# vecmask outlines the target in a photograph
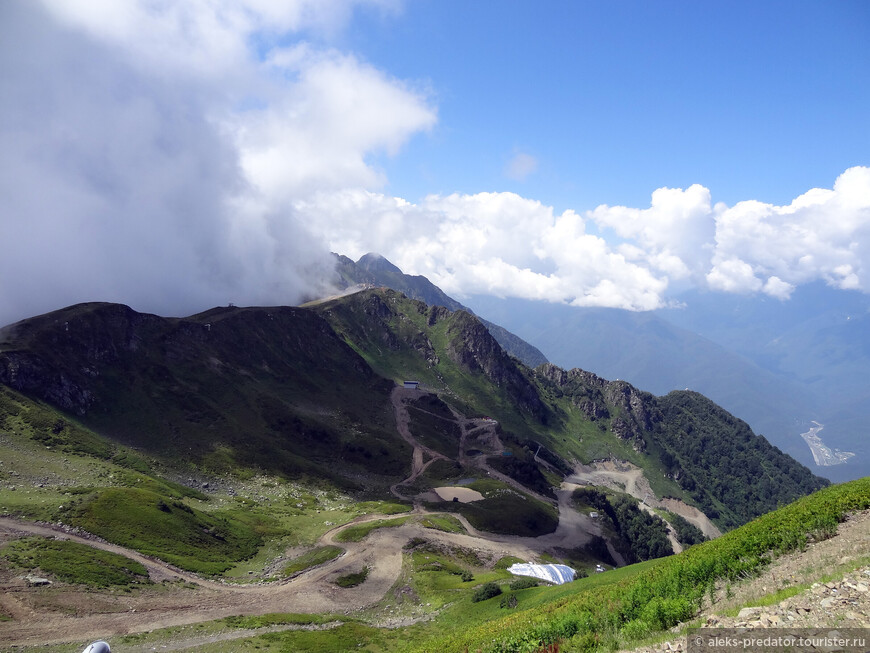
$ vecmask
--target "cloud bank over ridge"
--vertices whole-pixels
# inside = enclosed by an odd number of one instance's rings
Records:
[[[651,310],[667,304],[670,292],[692,286],[733,293],[761,293],[784,300],[799,285],[820,279],[837,288],[870,293],[870,167],[849,167],[827,188],[810,189],[783,207],[751,199],[730,206],[714,202],[715,190],[699,185],[653,190],[649,207],[602,206],[558,211],[546,203],[508,192],[446,193],[417,198],[394,197],[384,191],[389,181],[378,162],[397,154],[414,138],[438,128],[439,118],[433,95],[415,80],[403,80],[331,44],[359,11],[395,12],[401,3],[391,0],[195,0],[173,3],[54,0],[12,0],[0,6],[0,167],[0,240],[0,324],[81,301],[116,301],[163,314],[187,314],[218,304],[285,304],[326,290],[333,251],[356,257],[368,251],[380,252],[409,273],[424,274],[451,294],[487,293],[590,306]],[[517,150],[501,173],[518,181],[541,174],[539,158]]]
[[[385,180],[370,158],[395,153],[414,133],[430,129],[437,117],[426,95],[344,52],[307,42],[303,37],[338,30],[358,5],[391,5],[387,2],[298,0],[287,2],[260,0],[172,3],[14,0],[0,7],[0,138],[4,144],[0,158],[0,215],[4,253],[0,260],[0,324],[79,301],[116,301],[164,314],[185,314],[224,303],[292,303],[323,289],[330,272],[329,248],[293,210],[293,203],[313,193],[353,187],[379,188]]]
[[[462,294],[491,294],[561,302],[579,306],[604,306],[648,311],[666,305],[669,288],[691,286],[732,293],[762,293],[785,300],[796,286],[821,279],[833,287],[870,293],[870,168],[856,167],[844,171],[829,189],[811,189],[784,207],[749,199],[730,206],[712,202],[711,191],[697,184],[685,189],[660,188],[652,193],[650,206],[644,209],[603,205],[582,214],[569,209],[559,214],[551,207],[512,193],[480,193],[469,195],[428,196],[417,204],[371,192],[350,190],[297,205],[300,214],[321,215],[320,233],[338,251],[354,256],[371,250],[380,252],[408,272],[427,275],[447,292]]]

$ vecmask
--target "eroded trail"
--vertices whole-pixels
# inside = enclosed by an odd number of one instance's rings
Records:
[[[583,465],[577,465],[573,474],[566,478],[566,482],[608,487],[614,490],[627,493],[640,500],[645,508],[664,508],[679,515],[697,527],[709,538],[717,537],[722,534],[703,512],[677,499],[667,497],[660,499],[655,495],[641,468],[624,461],[604,461]]]
[[[446,456],[423,445],[412,435],[409,425],[410,417],[405,402],[409,399],[421,396],[419,391],[406,389],[400,386],[396,386],[391,393],[391,401],[395,415],[397,429],[400,435],[412,448],[412,466],[410,476],[391,486],[390,490],[393,495],[402,500],[412,501],[412,499],[400,491],[399,487],[412,484],[435,460],[449,460]],[[421,508],[418,502],[414,502],[415,510],[419,512]]]
[[[208,621],[235,615],[256,615],[279,612],[348,614],[378,604],[401,576],[404,545],[414,536],[449,546],[462,546],[482,553],[493,560],[509,555],[530,561],[546,548],[579,544],[578,531],[588,531],[590,524],[580,523],[584,517],[571,510],[561,510],[563,518],[556,532],[542,538],[499,536],[477,531],[460,515],[456,515],[469,534],[446,533],[422,527],[416,515],[403,526],[373,530],[361,543],[336,542],[336,535],[350,526],[387,516],[370,515],[332,529],[321,537],[318,544],[337,544],[346,550],[342,556],[287,580],[242,585],[208,580],[134,551],[61,526],[0,518],[0,541],[31,535],[71,540],[128,557],[144,565],[155,584],[130,593],[78,588],[58,583],[48,588],[30,588],[25,580],[10,573],[0,574],[0,609],[14,619],[0,622],[0,641],[11,646],[61,643],[101,638]],[[397,387],[392,396],[399,433],[413,447],[411,474],[391,489],[396,497],[406,498],[399,488],[416,480],[433,461],[448,458],[416,441],[408,427],[409,418],[404,402],[409,391]],[[341,588],[333,582],[340,575],[358,571],[364,567],[370,568],[366,581],[355,588]],[[483,425],[467,420],[462,424],[464,433]],[[493,447],[502,446],[493,430]],[[417,503],[415,512],[429,514]],[[567,501],[560,492],[560,503]]]

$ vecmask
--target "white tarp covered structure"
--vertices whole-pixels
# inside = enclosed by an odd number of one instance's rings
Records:
[[[512,574],[522,576],[528,576],[541,579],[554,584],[561,584],[573,581],[576,574],[575,570],[565,565],[557,564],[547,564],[515,563],[507,569]]]

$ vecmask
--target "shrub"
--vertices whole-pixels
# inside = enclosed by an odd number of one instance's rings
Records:
[[[525,589],[533,587],[536,587],[540,584],[536,578],[528,577],[522,577],[518,578],[510,583],[510,590],[518,590]]]
[[[494,597],[500,595],[502,591],[498,584],[494,582],[488,582],[478,588],[475,591],[472,597],[472,602],[480,602]]]
[[[359,572],[349,574],[341,576],[336,579],[335,584],[343,588],[348,588],[357,586],[361,584],[366,580],[370,570],[370,569],[367,565]]]
[[[518,600],[515,594],[506,594],[508,595],[503,595],[501,601],[500,599],[499,607],[503,609],[510,609],[515,608],[518,604]]]

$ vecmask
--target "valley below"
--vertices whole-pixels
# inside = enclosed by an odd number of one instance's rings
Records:
[[[846,462],[855,455],[854,453],[841,451],[839,449],[833,450],[824,444],[819,434],[823,430],[824,425],[814,421],[814,426],[810,428],[807,432],[802,433],[801,436],[809,447],[812,453],[815,464],[821,467],[828,467],[841,464]]]

